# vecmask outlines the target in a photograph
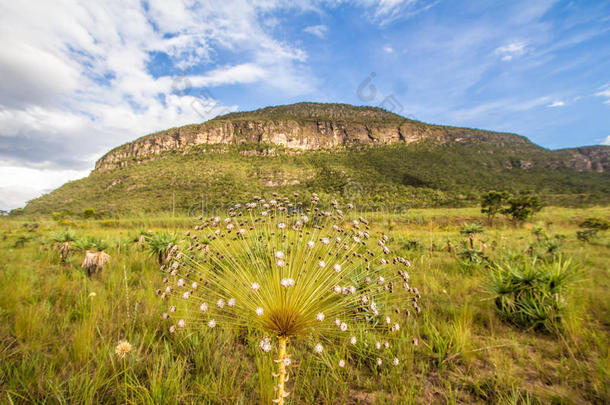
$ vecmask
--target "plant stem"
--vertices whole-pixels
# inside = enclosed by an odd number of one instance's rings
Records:
[[[278,394],[278,398],[274,402],[280,405],[284,405],[284,398],[286,395],[285,385],[286,379],[286,366],[284,361],[287,357],[287,353],[286,349],[287,343],[287,337],[278,337],[279,341],[279,354],[277,362],[278,362],[278,374],[279,376],[277,390]]]

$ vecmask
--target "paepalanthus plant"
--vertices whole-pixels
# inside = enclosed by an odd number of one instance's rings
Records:
[[[417,289],[409,286],[408,260],[394,255],[387,245],[390,238],[381,231],[374,233],[366,219],[350,213],[353,207],[349,204],[342,210],[335,200],[325,208],[320,208],[319,198],[314,193],[308,206],[288,198],[279,198],[275,193],[270,201],[255,196],[252,202],[236,205],[229,209],[226,216],[203,219],[187,235],[188,244],[170,245],[167,261],[162,270],[167,273],[162,287],[157,292],[167,303],[167,311],[163,315],[170,333],[179,333],[188,328],[196,328],[211,333],[219,328],[246,327],[261,334],[259,348],[266,353],[277,347],[276,403],[283,404],[287,395],[288,368],[291,364],[290,343],[298,339],[311,345],[314,354],[323,358],[331,346],[341,344],[347,348],[347,355],[336,366],[349,367],[349,350],[358,351],[360,339],[369,339],[365,344],[375,346],[374,354],[376,366],[399,364],[400,360],[390,348],[390,342],[397,337],[406,318],[412,311],[419,312]],[[364,330],[369,337],[355,333]],[[379,339],[384,336],[383,348]]]

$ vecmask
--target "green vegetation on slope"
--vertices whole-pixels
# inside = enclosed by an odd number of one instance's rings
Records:
[[[610,203],[609,173],[581,172],[561,167],[549,168],[557,153],[538,148],[523,148],[517,151],[483,143],[475,147],[459,144],[437,145],[425,142],[411,145],[398,144],[353,147],[340,151],[321,150],[296,153],[274,145],[250,144],[236,146],[220,145],[202,145],[184,150],[170,150],[152,158],[132,159],[130,164],[118,169],[93,172],[89,177],[68,183],[51,193],[29,203],[25,210],[28,214],[70,211],[79,213],[90,207],[107,215],[115,215],[142,212],[165,212],[190,213],[222,207],[232,202],[242,201],[254,194],[310,192],[337,196],[341,199],[366,206],[371,210],[402,210],[413,207],[468,206],[478,205],[479,194],[492,189],[512,191],[532,190],[541,195],[544,204],[581,206]],[[518,167],[523,160],[532,163],[530,168]]]

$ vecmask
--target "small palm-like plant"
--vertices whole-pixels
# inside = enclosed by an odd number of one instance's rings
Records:
[[[159,265],[163,265],[166,261],[167,255],[170,247],[175,244],[177,239],[176,236],[170,233],[160,232],[152,234],[151,236],[145,236],[147,243],[147,249],[150,255],[155,258]]]
[[[103,251],[106,250],[110,247],[109,243],[101,239],[98,239],[94,237],[83,237],[76,240],[73,244],[75,248],[85,252],[84,258],[81,266],[86,272],[88,276],[101,272],[103,268],[110,260],[110,255],[109,255]]]
[[[54,245],[55,249],[59,252],[62,263],[65,263],[72,248],[73,241],[76,241],[76,236],[74,232],[70,230],[64,230],[66,231],[56,232],[51,236],[51,240]]]
[[[276,197],[269,201],[258,198],[247,204],[234,206],[225,218],[216,217],[196,226],[188,247],[171,246],[168,258],[166,285],[156,292],[169,303],[164,317],[172,334],[190,327],[211,333],[218,328],[247,327],[260,335],[259,348],[266,353],[277,347],[276,403],[283,404],[287,395],[288,370],[292,363],[290,349],[292,341],[301,341],[310,346],[314,355],[324,362],[332,365],[327,351],[334,346],[344,346],[346,355],[334,367],[349,367],[352,356],[371,356],[376,368],[386,364],[398,365],[397,348],[389,344],[398,336],[410,309],[420,313],[418,289],[409,287],[408,260],[392,254],[387,244],[388,238],[384,233],[374,233],[365,218],[349,219],[334,201],[328,209],[319,208],[319,198],[313,193],[310,208],[304,208],[303,204]]]
[[[484,231],[483,227],[480,224],[476,223],[472,223],[470,224],[466,224],[460,231],[461,234],[467,235],[469,241],[470,247],[470,249],[474,249],[474,243],[475,235]]]
[[[514,262],[508,262],[497,266],[490,272],[487,289],[494,299],[496,309],[502,318],[518,326],[544,330],[553,333],[560,329],[567,305],[566,298],[571,283],[578,279],[578,273],[569,260],[558,259],[551,261],[544,261],[530,260],[526,259]]]

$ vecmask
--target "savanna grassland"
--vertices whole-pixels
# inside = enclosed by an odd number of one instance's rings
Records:
[[[398,367],[363,367],[329,368],[322,365],[306,350],[295,350],[290,403],[318,404],[457,403],[610,403],[610,272],[610,231],[600,232],[585,243],[576,237],[580,222],[589,217],[608,218],[607,208],[566,209],[549,207],[537,214],[533,221],[517,226],[499,217],[491,227],[477,208],[412,210],[400,215],[371,214],[371,228],[386,228],[394,251],[411,261],[411,283],[421,291],[421,314],[414,314],[400,331],[399,345],[403,360]],[[135,217],[110,220],[76,219],[60,222],[34,217],[2,218],[0,225],[0,403],[160,403],[269,403],[272,398],[272,356],[261,353],[248,329],[170,335],[161,320],[163,305],[155,293],[163,277],[155,256],[150,254],[142,230],[150,234],[169,232],[181,239],[194,222],[188,217]],[[512,324],[498,312],[490,276],[496,267],[516,266],[535,257],[534,271],[545,263],[562,263],[570,269],[571,279],[561,294],[562,316],[548,327]],[[74,246],[63,264],[52,235],[70,228],[76,237],[97,239],[111,259],[99,274],[88,277],[81,267],[84,252]],[[124,339],[133,346],[123,359],[115,354],[115,346]],[[482,232],[460,232],[473,222],[484,224]]]

